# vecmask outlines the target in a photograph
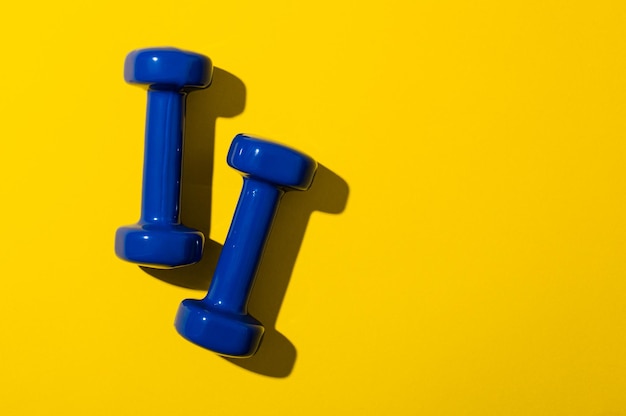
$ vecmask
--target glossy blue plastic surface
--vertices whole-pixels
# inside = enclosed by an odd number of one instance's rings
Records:
[[[211,60],[204,56],[171,48],[154,48],[134,51],[127,56],[125,64],[125,81],[148,86],[141,217],[139,223],[119,228],[116,234],[115,251],[119,258],[146,266],[160,268],[172,268],[196,263],[201,259],[204,240],[202,233],[181,224],[179,214],[185,107],[186,94],[190,89],[207,87],[210,83],[212,70]]]
[[[235,357],[249,357],[257,350],[264,331],[263,325],[247,314],[247,304],[269,232],[277,210],[280,198],[286,190],[307,190],[311,184],[317,167],[316,162],[308,156],[281,145],[244,135],[237,135],[232,143],[227,158],[229,165],[244,174],[244,184],[207,296],[201,300],[184,300],[180,306],[174,325],[180,334],[194,343],[223,355]]]

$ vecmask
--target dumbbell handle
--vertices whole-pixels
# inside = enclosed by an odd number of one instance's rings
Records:
[[[206,306],[227,312],[245,315],[247,311],[247,305],[249,297],[260,262],[268,235],[275,217],[280,199],[285,192],[274,185],[252,178],[244,177],[243,188],[221,253],[216,268],[207,296],[202,301]]]
[[[182,161],[185,93],[177,91],[149,89],[147,103],[142,202],[142,223],[158,223],[179,224],[180,186]]]

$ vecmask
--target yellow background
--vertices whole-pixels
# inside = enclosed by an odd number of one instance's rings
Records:
[[[626,415],[626,4],[622,1],[314,1],[177,2],[160,1],[60,2],[5,2],[0,8],[2,94],[0,100],[1,273],[0,415],[180,415],[184,414],[257,415]],[[203,296],[241,188],[241,177],[224,163],[231,138],[241,131],[270,138],[306,152],[324,165],[311,191],[284,197],[252,297],[250,311],[266,325],[268,333],[257,357],[245,361],[227,360],[186,342],[172,327],[179,301]],[[182,221],[208,232],[207,258],[197,266],[168,272],[145,271],[113,256],[115,228],[136,221],[139,215],[146,92],[122,81],[123,59],[132,48],[168,45],[208,54],[217,68],[213,87],[190,95]]]

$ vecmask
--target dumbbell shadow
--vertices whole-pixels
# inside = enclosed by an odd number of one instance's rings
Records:
[[[338,214],[343,212],[347,202],[349,191],[348,183],[323,165],[319,165],[314,181],[310,189],[304,192],[287,192],[282,198],[263,256],[249,303],[249,313],[264,325],[265,333],[260,347],[255,355],[247,359],[224,358],[234,364],[253,372],[273,377],[287,377],[293,369],[297,355],[296,347],[284,336],[276,330],[275,325],[304,237],[311,214],[315,211]]]
[[[206,89],[190,93],[187,99],[186,112],[185,138],[183,161],[181,207],[181,219],[184,224],[202,232],[206,238],[203,257],[197,264],[181,268],[171,269],[157,269],[142,267],[145,272],[158,279],[177,286],[206,291],[209,286],[222,245],[209,239],[212,201],[212,185],[216,120],[221,117],[233,117],[242,113],[245,107],[246,91],[244,83],[233,75],[219,68],[214,68],[211,86]]]

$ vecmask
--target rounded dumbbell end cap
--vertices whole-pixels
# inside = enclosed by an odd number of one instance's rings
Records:
[[[194,264],[201,260],[203,251],[204,237],[202,233],[196,230],[180,225],[144,224],[138,224],[119,228],[116,233],[115,250],[117,256],[121,259],[147,267],[167,269]]]
[[[192,88],[205,88],[210,84],[212,75],[212,63],[208,57],[195,53],[173,48],[149,48],[132,51],[128,54],[125,61],[124,78],[128,83],[149,85],[152,89],[177,90]]]
[[[230,166],[248,176],[268,182],[277,186],[301,190],[305,190],[310,187],[318,165],[312,158],[289,147],[244,134],[239,134],[233,139],[227,158],[227,162]]]
[[[209,307],[200,300],[187,299],[182,302],[178,310],[175,321],[175,327],[179,334],[193,343],[222,355],[231,357],[244,358],[252,356],[257,350],[264,332],[263,325],[249,315],[242,315],[225,312]]]

